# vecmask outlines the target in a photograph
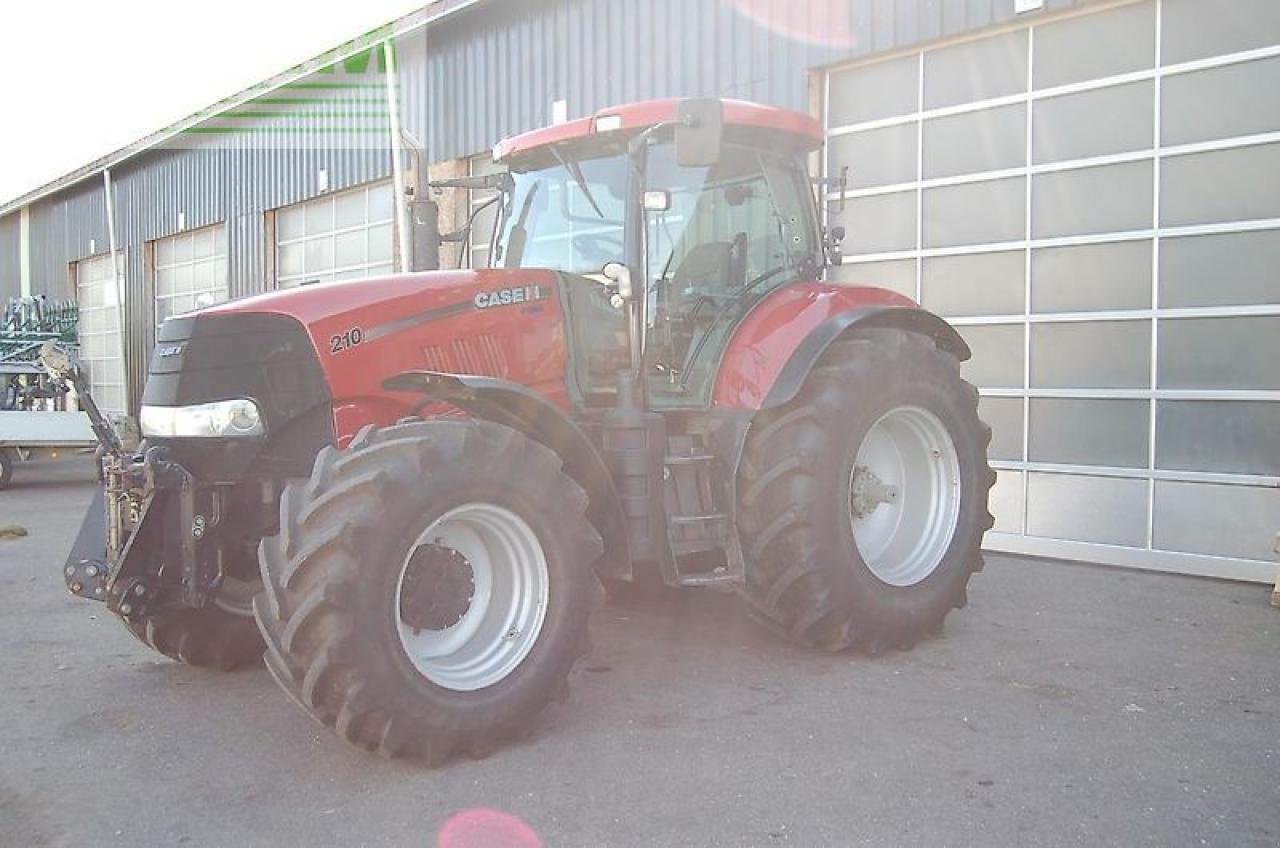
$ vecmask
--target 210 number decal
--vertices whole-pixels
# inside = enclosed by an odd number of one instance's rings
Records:
[[[330,354],[337,354],[346,351],[359,345],[364,341],[364,331],[358,327],[354,327],[341,333],[331,336],[330,341]]]

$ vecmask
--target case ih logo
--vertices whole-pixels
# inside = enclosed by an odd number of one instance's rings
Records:
[[[539,301],[546,298],[546,291],[540,286],[520,286],[491,291],[477,293],[474,298],[474,304],[477,309],[485,309],[503,306]]]

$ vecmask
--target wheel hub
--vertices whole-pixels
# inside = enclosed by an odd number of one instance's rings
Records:
[[[448,546],[434,542],[419,546],[411,555],[403,580],[400,597],[400,619],[416,634],[424,630],[443,631],[457,624],[468,611],[475,593],[475,574],[470,562],[462,553]]]
[[[497,684],[517,669],[536,644],[549,606],[550,576],[547,557],[536,532],[519,514],[495,504],[474,501],[451,509],[424,529],[406,555],[396,590],[395,622],[403,650],[415,669],[432,683],[454,691],[476,691]]]
[[[900,406],[885,413],[868,431],[858,449],[849,478],[849,517],[854,540],[864,564],[880,581],[900,587],[913,586],[933,574],[949,549],[959,521],[961,496],[959,455],[949,430],[936,414],[918,406]]]
[[[895,503],[899,494],[898,487],[886,484],[875,472],[865,466],[858,465],[855,469],[851,483],[850,506],[852,516],[855,520],[871,515],[881,504]]]

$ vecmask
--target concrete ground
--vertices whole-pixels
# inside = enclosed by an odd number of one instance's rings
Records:
[[[606,607],[595,622],[595,651],[575,673],[570,701],[543,714],[532,740],[481,761],[458,761],[436,772],[355,752],[300,714],[262,669],[227,675],[195,671],[151,654],[98,606],[67,596],[58,570],[92,491],[83,462],[19,469],[16,488],[0,494],[0,524],[22,523],[30,536],[0,543],[0,845],[531,845],[563,846],[688,845],[1276,845],[1280,839],[1280,614],[1268,606],[1269,588],[995,556],[971,585],[971,605],[950,617],[944,638],[879,658],[813,653],[781,642],[747,622],[733,596],[690,592],[653,607]],[[513,840],[468,839],[502,832]]]

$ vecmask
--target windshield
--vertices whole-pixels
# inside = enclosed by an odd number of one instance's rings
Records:
[[[525,267],[547,268],[578,274],[598,274],[606,263],[623,259],[623,234],[628,163],[625,156],[618,154],[589,159],[560,159],[554,164],[540,169],[512,172],[514,184],[504,215],[493,266],[510,268]]]

